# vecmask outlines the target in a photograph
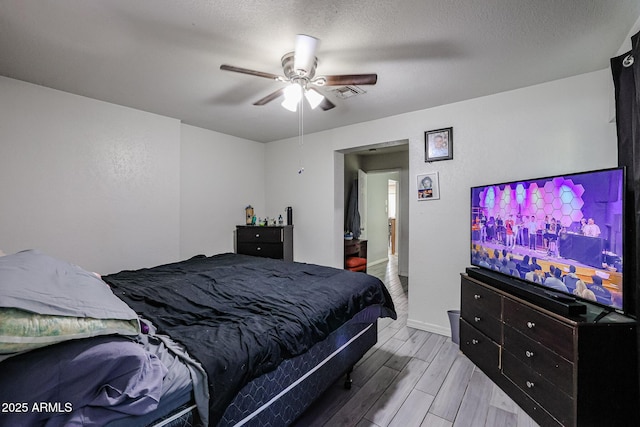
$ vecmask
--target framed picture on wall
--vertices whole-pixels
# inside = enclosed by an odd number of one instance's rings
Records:
[[[423,174],[417,176],[417,197],[419,201],[431,200],[435,200],[439,199],[439,185],[438,172],[431,173]]]
[[[425,132],[425,162],[428,162],[453,159],[453,128],[449,127]]]

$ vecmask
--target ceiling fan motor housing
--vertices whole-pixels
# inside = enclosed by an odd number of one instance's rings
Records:
[[[297,70],[294,68],[295,58],[295,52],[289,52],[282,57],[281,61],[283,69],[284,74],[288,79],[293,80],[297,78],[303,78],[309,81],[314,77],[317,65],[317,57],[313,57],[312,65],[310,70]]]

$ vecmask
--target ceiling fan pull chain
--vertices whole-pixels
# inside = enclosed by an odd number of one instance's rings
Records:
[[[304,113],[303,115],[304,107],[304,99],[301,99],[299,104],[298,117],[299,124],[298,128],[299,134],[299,165],[298,174],[302,174],[304,172],[303,161],[303,146],[304,124],[303,126],[304,120]]]

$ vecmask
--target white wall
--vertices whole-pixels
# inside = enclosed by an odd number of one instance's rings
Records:
[[[342,215],[335,221],[336,199],[344,200],[343,181],[336,178],[335,167],[345,167],[336,161],[334,151],[407,138],[410,144],[409,189],[409,322],[411,326],[448,334],[449,328],[446,310],[459,307],[459,275],[468,265],[469,187],[474,185],[615,166],[617,161],[617,145],[614,125],[609,122],[609,97],[612,87],[609,69],[558,81],[426,110],[418,111],[305,136],[303,151],[306,159],[313,159],[313,163],[306,162],[303,175],[296,174],[300,151],[296,138],[266,144],[266,207],[290,204],[297,208],[295,237],[296,259],[339,267],[342,239]],[[424,130],[454,126],[454,160],[428,164],[424,162]],[[432,170],[440,173],[440,201],[417,202],[415,176]]]
[[[180,121],[78,96],[7,78],[0,77],[0,247],[6,254],[29,248],[37,248],[91,270],[107,273],[127,268],[149,266],[178,259],[179,253],[179,213]]]
[[[342,268],[343,264],[344,190],[344,155],[334,152],[329,141],[324,141],[320,134],[310,135],[311,143],[305,142],[301,149],[296,138],[267,144],[265,158],[265,199],[267,212],[283,212],[287,206],[293,207],[294,239],[294,261],[310,262]],[[304,167],[304,172],[299,175],[298,170],[301,163]],[[334,192],[334,185],[340,185],[340,192]]]
[[[209,255],[233,251],[235,226],[245,224],[245,207],[252,204],[256,215],[262,217],[276,215],[265,211],[264,190],[264,162],[265,144],[250,141],[187,125],[182,125],[181,138],[181,239],[180,252],[183,259],[199,254]]]
[[[208,255],[232,251],[235,225],[244,223],[244,208],[251,203],[256,209],[256,214],[264,216],[264,144],[250,141],[182,124],[177,120],[34,85],[0,76],[0,250],[9,253],[34,247],[94,271],[109,273],[131,268],[149,267],[186,258],[203,253]]]

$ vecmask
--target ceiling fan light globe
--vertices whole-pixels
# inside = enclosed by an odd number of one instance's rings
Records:
[[[297,110],[298,102],[294,102],[285,99],[281,104],[284,108],[292,112],[296,112]]]
[[[302,97],[302,87],[298,84],[294,83],[287,86],[284,90],[284,101],[280,104],[288,110],[293,112],[297,111],[297,106],[300,101]]]
[[[302,97],[302,88],[301,84],[293,83],[289,85],[284,89],[284,94],[285,100],[291,100],[291,102],[299,102]]]
[[[324,96],[318,92],[314,90],[306,90],[305,93],[305,97],[307,100],[312,109],[314,109],[320,105],[324,99]]]

